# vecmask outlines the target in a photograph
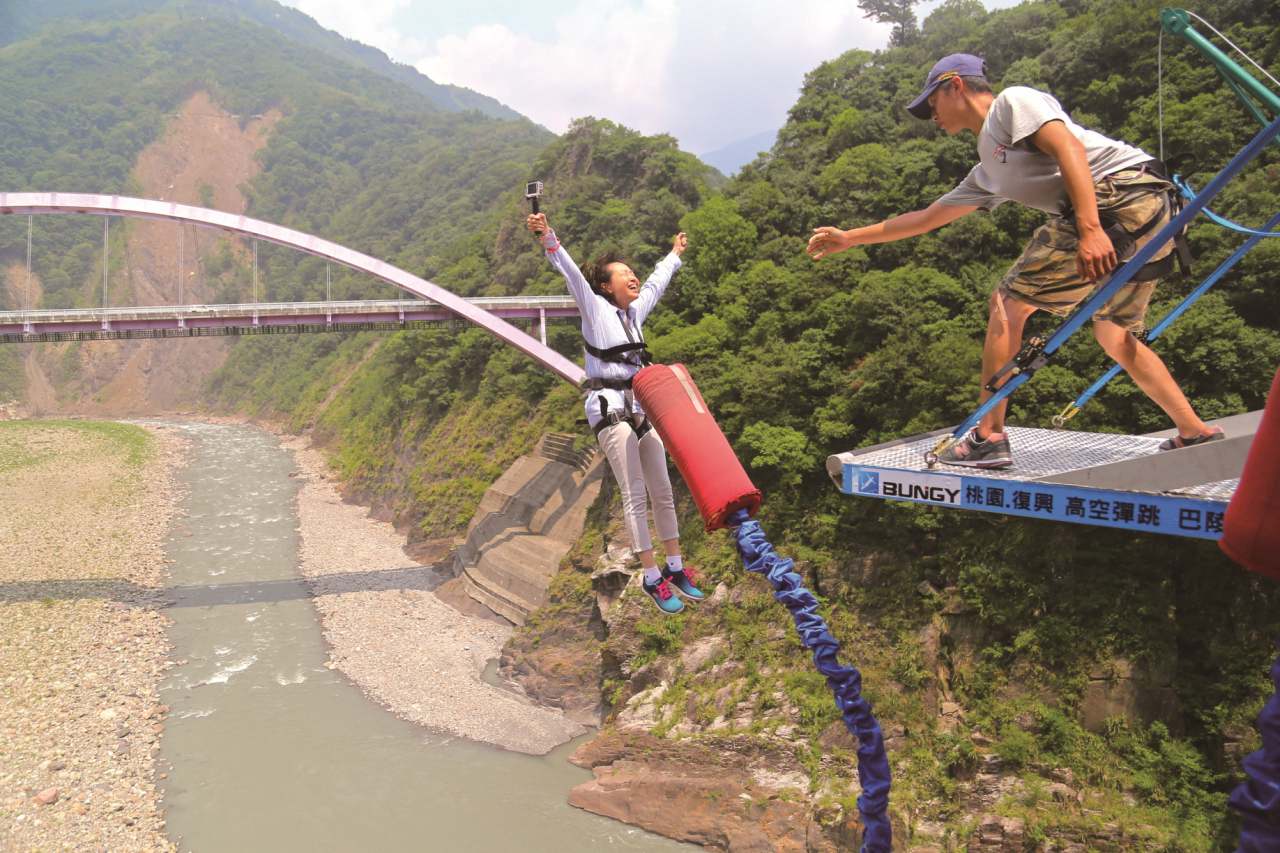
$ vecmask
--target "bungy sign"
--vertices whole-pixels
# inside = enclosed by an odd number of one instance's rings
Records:
[[[963,477],[851,466],[845,465],[845,492],[849,494],[889,498],[957,507],[962,505]]]
[[[1217,540],[1222,536],[1227,503],[1182,496],[1120,492],[1032,482],[906,471],[858,466],[845,463],[843,490],[848,495],[884,498],[1019,516]]]

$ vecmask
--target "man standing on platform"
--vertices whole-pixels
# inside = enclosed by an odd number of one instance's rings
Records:
[[[986,62],[970,54],[954,54],[939,61],[929,74],[923,93],[906,108],[916,118],[931,120],[950,135],[969,129],[977,135],[980,161],[959,186],[927,208],[869,226],[844,231],[831,227],[816,228],[806,251],[817,259],[855,246],[894,241],[932,231],[980,208],[990,211],[1010,199],[1051,215],[993,292],[982,367],[983,401],[992,394],[984,386],[1021,348],[1025,321],[1038,309],[1064,317],[1122,262],[1153,238],[1171,220],[1170,185],[1162,176],[1162,166],[1143,151],[1075,124],[1053,96],[1028,87],[1012,86],[995,95],[986,77]],[[1159,357],[1135,336],[1143,330],[1148,302],[1159,278],[1173,268],[1173,242],[1169,243],[1093,316],[1093,330],[1101,346],[1175,422],[1179,435],[1160,444],[1163,451],[1224,438],[1222,430],[1201,421]],[[1006,403],[1002,402],[969,434],[939,456],[944,464],[996,469],[1014,464],[1004,425]]]

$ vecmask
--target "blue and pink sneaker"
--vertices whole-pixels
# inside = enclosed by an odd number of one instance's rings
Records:
[[[642,589],[654,602],[661,611],[668,614],[676,614],[683,611],[684,605],[674,593],[668,580],[665,576],[656,584],[650,584],[646,581],[642,581]]]
[[[668,583],[683,597],[691,601],[699,601],[706,597],[694,584],[696,573],[692,567],[685,567],[682,571],[670,571],[664,567],[662,574],[664,581]]]

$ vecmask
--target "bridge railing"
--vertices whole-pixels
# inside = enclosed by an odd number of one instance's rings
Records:
[[[447,311],[448,307],[430,299],[397,299],[393,300],[359,300],[177,305],[0,311],[0,325],[19,323],[49,324],[168,318],[184,315],[190,317],[244,318],[254,316],[296,316],[301,315],[382,313],[399,310],[414,311],[437,309]],[[539,317],[544,311],[547,317],[571,317],[579,314],[576,303],[568,296],[548,296],[518,297],[479,297],[465,300],[470,304],[503,317]]]

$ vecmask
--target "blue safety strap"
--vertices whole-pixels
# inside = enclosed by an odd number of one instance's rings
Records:
[[[1264,226],[1267,231],[1257,231],[1177,306],[1148,332],[1147,341],[1154,340],[1186,311],[1224,275],[1266,236],[1280,236],[1280,234],[1270,230],[1280,226],[1280,212]],[[1121,372],[1122,367],[1117,363],[1076,399],[1071,405],[1078,410]]]
[[[1280,135],[1280,118],[1268,126],[1226,165],[1194,199],[1131,258],[1115,271],[1108,282],[1082,303],[1072,315],[1049,336],[1028,368],[1015,368],[1007,380],[953,431],[951,439],[958,439],[974,428],[980,420],[1029,379],[1037,368],[1082,326],[1162,248],[1187,226],[1224,187],[1233,178],[1267,146]]]
[[[858,771],[861,790],[857,804],[865,826],[861,853],[891,853],[892,831],[887,811],[891,782],[891,771],[881,729],[866,698],[861,693],[861,676],[857,668],[840,664],[838,657],[840,644],[829,632],[823,619],[817,614],[818,602],[811,592],[804,588],[802,578],[794,572],[792,560],[779,556],[767,540],[759,522],[750,519],[747,510],[738,509],[729,516],[737,549],[747,570],[764,575],[775,591],[774,597],[791,613],[802,643],[812,651],[816,668],[825,677],[849,731],[857,739]]]
[[[1280,232],[1273,231],[1274,225],[1268,225],[1261,230],[1253,229],[1247,227],[1214,213],[1206,207],[1202,212],[1214,223],[1239,233],[1260,237],[1280,237]],[[1195,198],[1196,194],[1188,182],[1179,175],[1174,175],[1173,182],[1185,199],[1191,200]]]

